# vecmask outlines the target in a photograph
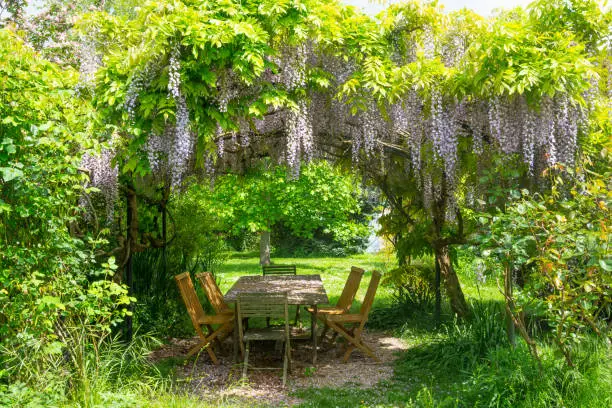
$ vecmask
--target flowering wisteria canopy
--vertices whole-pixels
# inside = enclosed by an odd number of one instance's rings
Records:
[[[201,1],[146,4],[134,20],[124,21],[100,12],[86,19],[91,35],[82,49],[105,54],[103,59],[85,54],[84,64],[102,60],[95,82],[86,66],[84,80],[91,81],[99,106],[124,140],[114,146],[121,165],[136,172],[140,167],[177,187],[189,172],[202,167],[212,174],[220,169],[241,168],[263,155],[290,166],[297,176],[301,161],[319,157],[344,156],[384,166],[392,151],[400,150],[410,158],[408,170],[427,200],[440,193],[453,197],[462,163],[460,144],[466,139],[470,153],[479,158],[485,150],[521,157],[531,175],[554,163],[574,164],[580,131],[587,123],[593,77],[588,48],[567,32],[549,32],[534,23],[529,14],[522,12],[485,20],[467,11],[445,15],[434,6],[410,2],[391,6],[374,20],[351,8],[328,2],[294,0],[273,5],[270,1],[210,3]],[[108,190],[117,172],[107,169],[105,176],[95,175],[108,160],[105,156],[97,161],[88,158],[84,164],[92,164],[93,182]],[[93,39],[101,45],[97,48],[89,46]]]

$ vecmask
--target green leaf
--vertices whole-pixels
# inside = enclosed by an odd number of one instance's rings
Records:
[[[608,272],[612,271],[612,259],[600,259],[599,262],[600,266],[607,272]]]
[[[0,172],[2,179],[6,182],[8,182],[18,178],[21,178],[23,175],[23,171],[20,170],[12,167],[0,167]]]

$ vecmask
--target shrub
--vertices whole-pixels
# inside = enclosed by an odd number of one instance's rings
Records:
[[[389,306],[372,310],[369,321],[370,327],[385,328],[394,328],[401,327],[407,320],[416,316],[423,316],[431,314],[434,310],[435,304],[435,268],[431,257],[415,260],[412,264],[401,266],[384,275],[383,285],[392,286],[395,290],[392,296],[392,301]]]
[[[56,374],[79,369],[83,350],[96,349],[109,334],[112,326],[122,319],[131,300],[125,288],[112,280],[116,266],[113,257],[104,263],[96,256],[105,240],[91,237],[78,230],[77,222],[82,210],[76,205],[88,177],[78,169],[83,153],[92,143],[85,135],[86,103],[75,96],[76,73],[69,69],[61,70],[36,54],[9,30],[0,30],[0,118],[0,190],[0,368],[0,382],[52,387],[57,383]],[[21,387],[8,387],[13,392],[20,393]]]
[[[162,391],[166,384],[158,369],[147,358],[150,349],[160,343],[148,334],[139,334],[132,343],[126,344],[117,338],[108,338],[98,344],[96,348],[91,347],[91,343],[81,332],[71,331],[69,335],[72,340],[66,354],[46,354],[50,370],[41,370],[13,349],[3,349],[3,353],[9,356],[9,369],[17,365],[22,372],[30,372],[36,376],[35,381],[27,380],[14,381],[7,385],[0,385],[0,406],[13,407],[69,406],[89,407],[125,407],[142,406],[144,401],[149,397],[152,391]],[[80,356],[71,366],[65,364],[66,355]]]

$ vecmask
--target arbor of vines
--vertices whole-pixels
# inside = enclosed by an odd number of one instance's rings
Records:
[[[465,241],[463,211],[488,198],[478,182],[483,172],[511,166],[523,178],[537,181],[542,169],[558,163],[573,167],[580,152],[580,141],[601,80],[597,73],[609,78],[609,60],[595,57],[610,53],[605,38],[607,23],[596,3],[577,0],[570,9],[555,1],[538,2],[527,11],[516,9],[486,20],[468,11],[446,14],[434,3],[409,2],[391,5],[375,20],[339,3],[314,0],[266,0],[213,2],[196,0],[150,2],[142,6],[131,20],[106,13],[93,13],[80,22],[85,40],[91,43],[82,72],[97,72],[83,86],[90,87],[111,150],[101,156],[83,161],[111,207],[120,185],[128,198],[133,229],[120,251],[124,256],[149,244],[138,236],[134,183],[153,183],[178,192],[189,173],[243,172],[264,157],[290,166],[297,177],[301,161],[319,158],[349,162],[382,189],[405,225],[423,224],[419,231],[429,251],[434,252],[453,311],[461,317],[469,313],[452,261],[452,246]]]

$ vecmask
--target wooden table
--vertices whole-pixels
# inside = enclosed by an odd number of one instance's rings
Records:
[[[329,303],[328,297],[320,277],[320,275],[285,275],[281,276],[242,276],[238,280],[227,293],[224,297],[225,303],[236,303],[239,295],[242,293],[261,293],[263,297],[267,294],[287,292],[288,299],[288,303],[300,307],[303,305],[309,305],[315,310],[311,317],[311,333],[313,344],[313,364],[316,364],[317,356],[317,321],[316,317],[318,305]],[[238,323],[234,324],[234,356],[237,360],[238,348]]]

